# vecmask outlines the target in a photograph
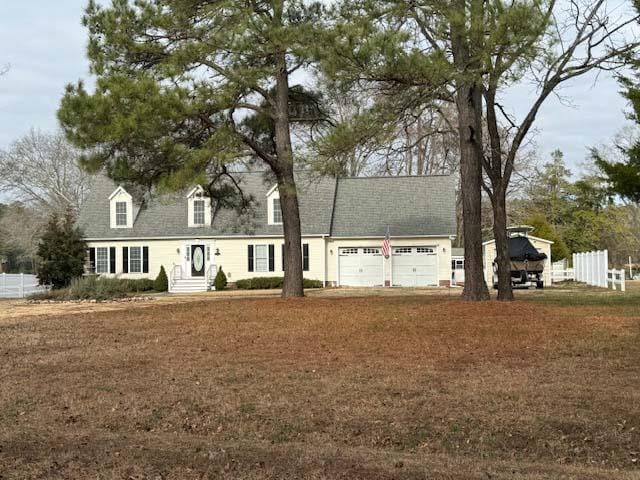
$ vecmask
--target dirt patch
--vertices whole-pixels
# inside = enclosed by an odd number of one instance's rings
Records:
[[[398,297],[275,299],[224,299],[158,303],[109,311],[67,312],[42,318],[28,317],[5,319],[0,325],[0,478],[199,478],[342,478],[346,479],[499,478],[639,478],[640,403],[640,317],[618,316],[616,308],[564,307],[529,302],[472,304],[445,297],[423,295]]]

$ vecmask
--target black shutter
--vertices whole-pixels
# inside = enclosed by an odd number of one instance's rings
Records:
[[[115,247],[111,247],[109,248],[110,266],[110,273],[115,275],[116,271],[116,249]]]
[[[273,244],[269,244],[268,246],[269,258],[269,271],[271,272],[275,271],[275,249]]]
[[[142,264],[143,269],[143,273],[149,273],[149,247],[144,247],[142,248],[143,252],[143,266]]]
[[[89,251],[90,271],[90,273],[95,273],[96,271],[96,249],[94,248],[90,248]]]
[[[303,271],[309,271],[309,244],[303,244]]]
[[[248,245],[248,271],[253,273],[254,269],[254,246],[252,245]]]
[[[284,273],[285,269],[285,244],[282,244],[281,246],[282,264],[282,270]]]
[[[123,247],[123,258],[122,269],[123,273],[128,273],[128,247]]]

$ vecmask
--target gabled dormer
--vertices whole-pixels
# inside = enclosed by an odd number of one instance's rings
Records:
[[[187,194],[188,210],[188,226],[191,228],[198,228],[212,225],[211,224],[211,199],[206,194],[204,190],[201,186],[196,186]]]
[[[133,218],[134,214],[133,207],[133,201],[132,197],[123,187],[119,186],[109,197],[110,207],[110,228],[121,229],[133,228]]]
[[[268,224],[271,225],[282,225],[283,223],[282,211],[280,201],[280,197],[277,185],[274,185],[267,193],[266,198],[267,196]]]

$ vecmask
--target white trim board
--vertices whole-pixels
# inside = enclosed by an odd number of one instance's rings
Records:
[[[284,239],[284,235],[236,235],[232,236],[210,235],[198,235],[194,234],[186,237],[186,235],[157,237],[153,236],[147,237],[111,237],[89,238],[83,239],[87,242],[106,241],[144,241],[167,240],[185,240],[208,239],[222,240],[229,239],[242,239],[279,238]],[[307,238],[332,238],[322,234],[312,234],[308,235],[302,235],[302,239]]]
[[[524,236],[522,234],[522,237],[531,239],[545,243],[552,244],[556,243],[554,242],[546,239],[542,239],[542,238],[530,235]],[[483,245],[487,245],[493,243],[495,243],[495,239],[492,239],[487,241],[483,242]],[[514,237],[508,237],[511,238],[516,238]]]

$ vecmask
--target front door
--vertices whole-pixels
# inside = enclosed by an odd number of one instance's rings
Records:
[[[191,245],[191,277],[205,277],[205,245]]]

